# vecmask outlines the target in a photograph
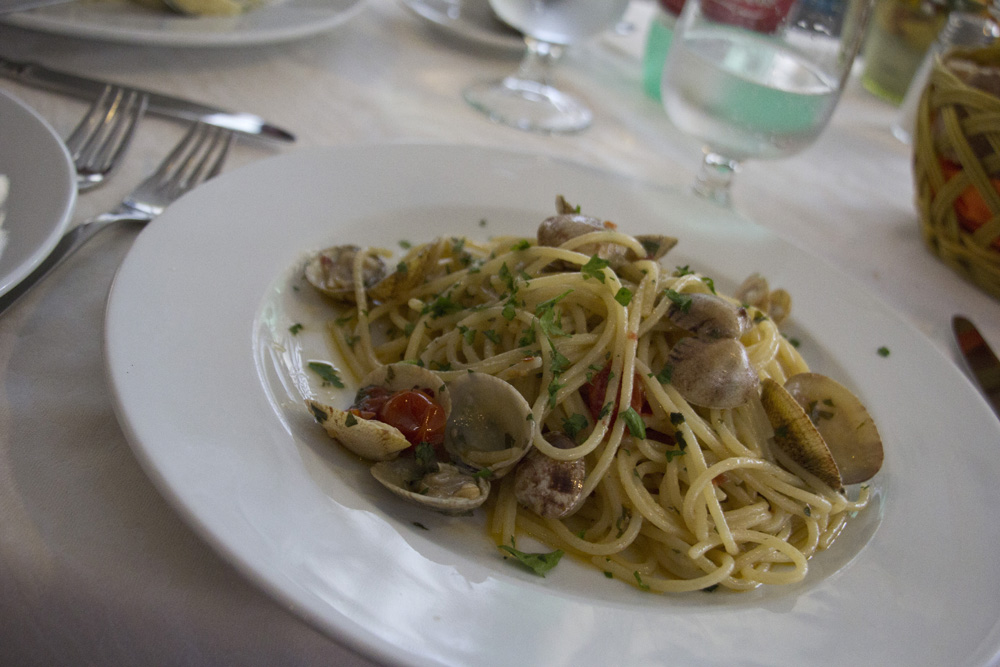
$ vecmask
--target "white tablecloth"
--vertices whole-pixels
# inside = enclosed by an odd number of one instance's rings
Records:
[[[98,238],[0,320],[0,665],[303,665],[371,663],[313,629],[241,576],[201,540],[159,495],[136,461],[116,421],[102,364],[103,307],[111,281],[136,232],[122,229]],[[288,146],[242,141],[230,160],[230,168],[301,147],[416,140],[514,148],[555,155],[656,182],[684,186],[691,180],[700,154],[698,145],[672,128],[659,104],[643,96],[639,60],[648,5],[635,5],[639,31],[571,50],[558,78],[589,99],[595,110],[594,126],[578,136],[542,136],[492,124],[464,104],[459,91],[472,80],[505,74],[515,66],[518,57],[447,37],[406,10],[397,0],[372,0],[363,13],[339,29],[292,43],[249,47],[186,49],[129,46],[46,35],[0,25],[0,54],[257,113],[296,132],[299,141]],[[854,81],[820,140],[799,155],[775,162],[748,162],[735,185],[735,207],[752,219],[857,278],[959,363],[949,330],[952,314],[971,315],[994,345],[1000,347],[1000,304],[941,264],[921,244],[913,198],[909,150],[888,133],[896,109],[864,92]],[[74,222],[112,207],[182,134],[181,126],[166,119],[147,117],[122,172],[107,186],[79,197]],[[0,87],[32,105],[65,136],[86,109],[81,102],[0,79]]]

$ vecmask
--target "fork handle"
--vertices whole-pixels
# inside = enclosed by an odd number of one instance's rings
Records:
[[[145,222],[146,220],[130,216],[110,215],[100,216],[77,226],[63,236],[49,255],[28,275],[7,292],[0,297],[0,317],[19,299],[87,242],[108,226],[110,222],[121,221],[128,221]]]

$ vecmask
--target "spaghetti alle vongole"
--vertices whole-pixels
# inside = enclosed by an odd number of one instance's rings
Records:
[[[863,485],[849,496],[842,486],[867,481],[881,466],[881,441],[867,412],[850,392],[828,378],[814,374],[777,326],[790,308],[786,293],[770,290],[759,276],[744,284],[737,299],[717,294],[710,279],[685,267],[668,271],[658,260],[675,242],[667,237],[632,237],[607,224],[568,210],[561,201],[561,213],[543,222],[537,240],[506,237],[483,243],[464,238],[442,238],[414,247],[389,271],[383,250],[340,247],[321,252],[305,271],[310,282],[345,305],[329,330],[349,372],[362,386],[354,405],[344,408],[308,402],[315,417],[345,447],[376,463],[372,471],[383,484],[410,500],[457,513],[482,504],[487,508],[489,529],[499,547],[524,559],[545,559],[515,550],[517,536],[525,536],[588,560],[601,571],[649,591],[680,592],[719,586],[738,590],[802,580],[810,556],[832,544],[851,514],[866,507],[870,493]]]

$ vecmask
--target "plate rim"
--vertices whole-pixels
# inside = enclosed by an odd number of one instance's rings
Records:
[[[52,125],[39,112],[17,96],[0,88],[0,105],[8,105],[12,112],[18,114],[22,121],[35,125],[45,139],[47,150],[61,157],[57,160],[60,173],[46,174],[49,181],[58,186],[58,193],[52,191],[51,196],[58,194],[61,201],[61,207],[48,233],[42,243],[36,246],[27,258],[5,276],[0,276],[0,296],[7,293],[44,261],[70,226],[78,195],[75,179],[75,169],[71,156],[62,139]],[[4,228],[10,234],[9,219],[4,222]]]
[[[465,23],[443,16],[433,8],[428,6],[425,0],[400,0],[403,6],[407,8],[411,13],[426,22],[432,27],[443,31],[449,35],[470,42],[488,46],[514,54],[523,54],[526,48],[522,37],[487,30],[471,23]]]
[[[146,27],[141,24],[124,29],[119,25],[108,26],[102,20],[99,13],[93,19],[81,21],[71,12],[80,8],[58,5],[39,8],[0,17],[0,22],[34,31],[106,42],[169,47],[226,47],[277,44],[301,39],[334,29],[351,20],[366,8],[369,0],[335,0],[345,5],[328,14],[325,20],[316,20],[316,16],[305,16],[288,26],[270,29],[256,25],[260,17],[275,13],[284,14],[298,2],[307,3],[306,7],[322,9],[322,5],[309,0],[283,0],[272,5],[258,8],[254,12],[232,17],[207,17],[202,20],[235,23],[237,27],[210,31],[186,30],[169,30],[197,18],[165,15],[157,21],[159,27]],[[120,9],[124,18],[153,16],[147,8],[130,6],[127,1],[119,7],[110,6],[104,10]]]

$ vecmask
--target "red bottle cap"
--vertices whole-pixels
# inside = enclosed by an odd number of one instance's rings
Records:
[[[718,22],[744,27],[756,31],[766,33],[774,32],[779,26],[789,12],[795,0],[702,0],[702,12],[709,18]]]

